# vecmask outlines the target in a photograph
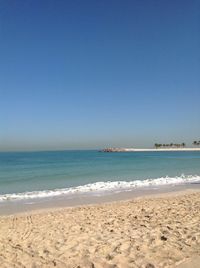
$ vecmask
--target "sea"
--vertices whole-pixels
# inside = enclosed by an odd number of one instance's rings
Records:
[[[96,150],[74,150],[72,151],[18,152],[4,152],[0,153],[0,211],[4,207],[18,204],[33,204],[39,202],[51,201],[61,197],[66,200],[80,198],[80,196],[104,196],[121,192],[140,191],[143,189],[151,189],[158,190],[166,186],[171,188],[182,185],[194,188],[200,186],[200,151],[181,151],[136,152],[129,152],[107,153]]]

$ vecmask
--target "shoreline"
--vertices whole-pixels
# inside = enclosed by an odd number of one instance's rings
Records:
[[[117,201],[106,203],[85,205],[73,207],[47,209],[34,211],[20,214],[0,217],[0,246],[1,254],[0,259],[1,263],[6,265],[1,267],[14,267],[17,260],[18,266],[55,267],[93,267],[97,268],[104,267],[112,268],[117,267],[128,267],[132,268],[141,267],[185,267],[183,263],[193,262],[200,257],[200,232],[199,228],[200,216],[200,190],[190,189],[183,191],[142,196],[126,200]]]
[[[143,148],[138,149],[136,148],[106,148],[100,151],[103,152],[160,152],[164,151],[162,152],[170,151],[168,152],[185,151],[200,151],[200,148],[156,148],[158,149],[154,148],[145,148],[147,149]]]
[[[44,212],[53,210],[54,211],[61,209],[75,208],[77,207],[98,205],[115,203],[118,202],[124,202],[132,200],[146,198],[151,197],[156,198],[163,195],[185,194],[189,191],[200,192],[200,183],[196,183],[192,184],[165,185],[156,187],[155,186],[151,187],[150,186],[146,187],[118,191],[116,192],[110,192],[99,195],[95,194],[88,195],[88,193],[85,194],[79,193],[69,196],[61,196],[49,198],[37,198],[33,200],[28,200],[12,201],[5,203],[0,203],[0,218],[3,217],[19,215],[36,213],[40,211]]]
[[[122,192],[118,194],[111,194],[107,196],[99,197],[98,197],[92,202],[90,198],[88,198],[85,203],[84,200],[82,204],[78,203],[70,203],[67,205],[62,199],[63,205],[59,204],[56,204],[56,201],[54,200],[50,203],[54,203],[54,205],[49,205],[46,207],[38,206],[37,207],[29,210],[19,212],[15,212],[11,214],[0,214],[0,219],[3,218],[19,216],[24,216],[36,214],[50,213],[54,212],[67,210],[70,209],[74,209],[78,208],[79,209],[87,207],[95,207],[107,205],[116,205],[121,203],[132,202],[142,200],[142,201],[150,199],[157,199],[161,198],[162,199],[170,197],[185,196],[183,195],[191,194],[200,193],[200,185],[199,188],[188,188],[182,189],[184,188],[176,189],[163,189],[158,191],[148,190],[142,193],[141,192],[137,194],[134,196],[132,196],[132,193],[126,192]]]

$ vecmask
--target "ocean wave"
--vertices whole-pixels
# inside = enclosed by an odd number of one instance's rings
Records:
[[[193,176],[192,175],[188,176],[183,175],[178,177],[163,177],[159,178],[142,180],[126,181],[117,181],[97,182],[81,186],[66,188],[50,190],[35,191],[29,192],[17,193],[13,193],[0,195],[0,202],[7,201],[11,201],[28,199],[43,198],[62,196],[66,196],[76,194],[84,194],[91,193],[102,194],[108,192],[116,192],[129,190],[139,188],[152,186],[151,187],[157,186],[172,185],[176,185],[196,183],[200,183],[200,176],[197,175]]]

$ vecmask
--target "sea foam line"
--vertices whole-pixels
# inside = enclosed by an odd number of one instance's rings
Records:
[[[176,185],[196,183],[200,183],[200,175],[191,176],[193,175],[188,176],[182,175],[179,177],[164,177],[153,179],[140,180],[130,181],[115,181],[99,182],[88,184],[81,186],[66,188],[50,190],[34,191],[30,192],[16,193],[6,194],[0,195],[0,202],[6,201],[10,201],[39,198],[44,198],[60,196],[82,193],[99,193],[121,191],[126,190],[130,190],[136,188],[152,186]]]

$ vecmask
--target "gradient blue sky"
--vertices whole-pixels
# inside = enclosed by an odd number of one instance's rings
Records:
[[[48,0],[44,1],[34,0],[1,0],[0,5],[0,150],[29,150],[98,148],[112,146],[150,147],[156,142],[186,142],[189,146],[194,139],[200,139],[200,1],[190,0],[172,0],[166,1],[142,0],[120,1],[116,0],[86,1]]]

